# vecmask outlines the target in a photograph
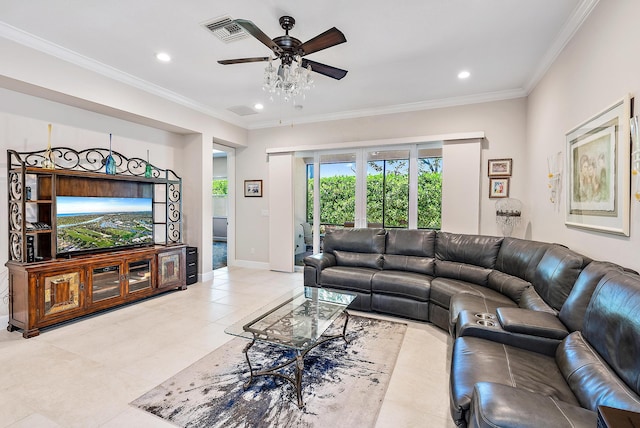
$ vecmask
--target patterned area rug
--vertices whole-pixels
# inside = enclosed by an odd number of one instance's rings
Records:
[[[374,426],[406,331],[406,324],[366,318],[351,315],[347,330],[348,345],[341,339],[330,340],[306,354],[302,383],[304,408],[298,409],[295,391],[290,383],[272,376],[256,377],[247,390],[242,387],[248,379],[248,367],[242,351],[249,341],[235,338],[131,403],[133,405],[182,427],[325,427],[348,426],[367,427]],[[293,356],[291,352],[263,344],[257,343],[248,351],[254,368],[273,366]],[[344,320],[341,316],[329,330],[340,335]],[[287,373],[293,375],[293,368]]]
[[[212,243],[212,264],[214,270],[220,268],[227,266],[227,242],[222,242],[216,241]]]

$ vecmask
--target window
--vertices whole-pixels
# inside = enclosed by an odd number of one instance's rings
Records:
[[[368,227],[440,229],[442,204],[442,142],[429,143],[389,147],[382,149],[354,149],[349,151],[304,153],[306,165],[305,180],[306,202],[299,209],[306,209],[306,213],[300,212],[300,219],[305,218],[319,238],[314,243],[314,251],[319,252],[315,245],[322,247],[322,237],[327,230],[346,227]]]
[[[356,198],[356,165],[354,153],[344,153],[342,154],[336,154],[322,155],[320,158],[319,173],[320,181],[320,223],[325,226],[340,227],[349,226],[353,227],[355,220]]]
[[[437,229],[441,229],[442,188],[442,153],[441,149],[420,149],[418,152],[418,207],[417,211],[418,221],[417,228]]]
[[[408,228],[409,210],[409,150],[399,150],[395,151],[370,151],[367,156],[367,197],[366,214],[368,227],[403,228]]]

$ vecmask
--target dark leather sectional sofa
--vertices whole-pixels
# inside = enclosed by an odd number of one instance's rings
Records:
[[[309,286],[346,290],[356,294],[352,309],[377,312],[430,322],[450,332],[454,340],[450,378],[451,413],[456,425],[476,427],[595,427],[598,405],[640,412],[640,278],[636,273],[609,262],[594,261],[561,245],[520,239],[417,230],[343,229],[327,233],[324,239],[324,252],[305,258],[304,283]]]

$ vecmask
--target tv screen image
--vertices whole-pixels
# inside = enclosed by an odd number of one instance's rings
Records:
[[[57,196],[56,201],[56,218],[57,254],[63,254],[148,245],[153,244],[153,202],[151,198],[78,197],[66,196]]]

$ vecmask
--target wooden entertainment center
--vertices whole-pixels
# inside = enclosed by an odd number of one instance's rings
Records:
[[[81,151],[60,147],[44,151],[19,153],[13,150],[7,150],[9,227],[9,259],[7,263],[9,287],[9,331],[21,329],[25,338],[37,336],[42,328],[148,297],[175,288],[186,289],[186,245],[182,243],[181,180],[173,171],[158,168],[139,158],[127,158],[118,153],[103,149],[89,149]],[[142,225],[152,230],[153,242],[122,248],[81,251],[58,255],[56,205],[57,197],[78,197],[143,198],[152,199],[152,224]],[[106,174],[104,166],[109,155],[117,166],[115,174]]]

